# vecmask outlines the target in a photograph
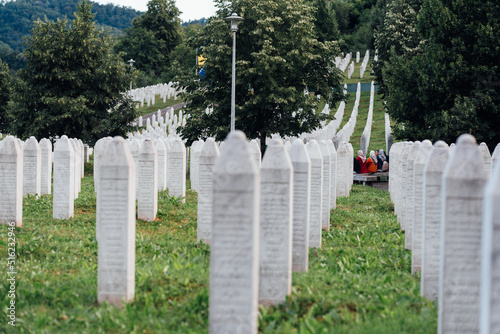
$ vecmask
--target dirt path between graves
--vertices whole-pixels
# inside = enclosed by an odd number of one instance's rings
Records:
[[[183,108],[186,104],[187,103],[183,102],[164,108],[165,109],[161,109],[161,116],[164,116],[166,113],[167,109],[174,108],[172,109],[177,110]],[[146,121],[147,119],[152,117],[152,115],[157,115],[157,111],[146,115],[143,115],[143,124],[146,124]],[[138,118],[134,121],[138,122]]]

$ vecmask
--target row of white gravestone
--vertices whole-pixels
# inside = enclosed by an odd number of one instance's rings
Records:
[[[337,153],[332,142],[310,140],[305,146],[299,138],[286,148],[281,139],[274,139],[267,148],[260,169],[251,152],[252,143],[248,143],[243,133],[237,131],[229,135],[220,154],[214,141],[210,139],[205,143],[201,153],[199,203],[209,207],[211,202],[212,221],[204,224],[198,238],[211,244],[210,277],[210,333],[243,331],[256,334],[257,328],[257,304],[277,304],[284,301],[291,290],[291,270],[307,271],[309,247],[321,247],[321,229],[329,229],[330,211],[335,207],[336,183],[329,180],[336,179]],[[212,189],[206,183],[210,175],[212,179]],[[345,151],[350,152],[344,142]]]
[[[54,164],[53,217],[57,219],[68,219],[73,216],[73,201],[78,195],[81,177],[83,176],[84,152],[84,144],[79,140],[71,139],[70,143],[72,151],[71,160],[71,165],[67,165],[65,161],[58,159],[58,143],[69,140],[64,136],[57,140],[53,154],[51,141],[44,138],[38,143],[35,137],[31,137],[24,143],[9,135],[0,144],[2,148],[1,154],[2,173],[0,187],[2,199],[0,200],[1,222],[15,221],[17,226],[22,226],[22,195],[37,195],[50,194],[52,187],[52,169]],[[71,191],[68,189],[72,183]],[[17,173],[19,168],[22,173]],[[68,177],[71,172],[71,179]]]
[[[490,178],[489,166],[496,163],[500,154],[500,143],[491,157],[486,145],[478,145],[472,135],[462,135],[455,146],[450,147],[440,140],[433,145],[428,140],[413,143],[407,142],[394,144],[391,150],[391,174],[389,187],[396,212],[405,231],[412,254],[412,274],[421,271],[421,294],[431,300],[438,299],[439,305],[438,332],[443,333],[460,333],[471,332],[496,333],[500,327],[500,250],[500,213],[498,204],[500,200],[500,166],[493,167]]]
[[[150,221],[155,220],[157,212],[158,192],[168,189],[170,196],[181,197],[181,201],[185,202],[186,180],[186,149],[183,142],[179,138],[172,141],[164,137],[152,141],[147,135],[141,142],[135,138],[124,141],[131,153],[134,163],[136,172],[134,175],[136,187],[136,192],[135,197],[138,201],[138,218],[143,220]],[[106,148],[114,140],[108,137],[98,140],[95,147],[94,166],[94,180],[96,193],[100,192],[101,167],[101,162],[106,153]]]

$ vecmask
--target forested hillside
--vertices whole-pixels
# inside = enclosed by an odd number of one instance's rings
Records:
[[[19,53],[24,49],[23,42],[23,36],[28,35],[34,26],[33,21],[46,18],[54,21],[66,15],[69,19],[73,19],[79,0],[13,0],[15,1],[4,2],[0,7],[0,57],[9,64],[10,67],[15,69],[22,66],[22,59],[19,59]],[[115,33],[121,33],[122,30],[131,25],[132,20],[140,14],[140,12],[130,8],[115,6],[110,4],[106,5],[101,5],[96,3],[92,3],[92,10],[96,15],[96,20],[99,25],[103,27],[108,28]]]

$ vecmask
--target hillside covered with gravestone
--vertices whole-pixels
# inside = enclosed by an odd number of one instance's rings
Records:
[[[100,17],[104,7],[121,17],[125,8],[98,6],[84,0],[75,5],[74,15],[57,21],[50,18],[35,21],[23,49],[24,66],[18,71],[0,61],[0,214],[0,251],[4,278],[0,286],[0,329],[7,333],[498,333],[500,326],[500,210],[500,136],[498,51],[500,42],[497,37],[499,3],[473,0],[393,1],[389,0],[332,2],[320,0],[216,1],[217,13],[213,17],[182,25],[174,0],[150,0],[146,13],[137,13],[119,37],[101,29]],[[236,32],[225,18],[235,13],[243,17]],[[236,50],[234,82],[232,89],[232,50]],[[63,4],[38,2],[62,11]],[[11,5],[32,3],[18,0]]]

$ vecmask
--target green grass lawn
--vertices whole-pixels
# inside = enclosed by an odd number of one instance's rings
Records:
[[[140,107],[138,108],[139,114],[139,116],[143,116],[157,111],[159,109],[163,109],[179,103],[183,102],[179,97],[176,101],[172,96],[169,100],[168,98],[165,103],[163,103],[163,99],[159,96],[161,95],[156,95],[155,101],[157,102],[153,105],[147,106],[147,104],[144,104],[144,107]]]
[[[52,220],[52,195],[24,198],[23,226],[15,231],[17,239],[16,329],[7,325],[6,311],[8,282],[4,279],[0,285],[0,293],[2,304],[2,332],[15,333],[206,333],[208,329],[208,308],[209,246],[196,243],[197,194],[188,190],[185,204],[163,192],[159,193],[158,218],[155,222],[136,221],[136,251],[135,300],[121,309],[109,305],[97,306],[97,243],[95,237],[95,197],[91,172],[91,164],[87,164],[86,175],[82,183],[82,191],[75,203],[75,217],[69,220]],[[404,247],[404,237],[393,213],[393,206],[386,191],[355,185],[349,198],[338,199],[337,209],[331,213],[332,231],[323,233],[323,245],[321,249],[311,249],[309,273],[293,273],[292,295],[279,306],[259,308],[259,333],[436,333],[437,319],[437,305],[419,297],[419,276],[410,276],[411,255]],[[7,225],[2,225],[1,231],[0,252],[4,260],[7,253]]]

